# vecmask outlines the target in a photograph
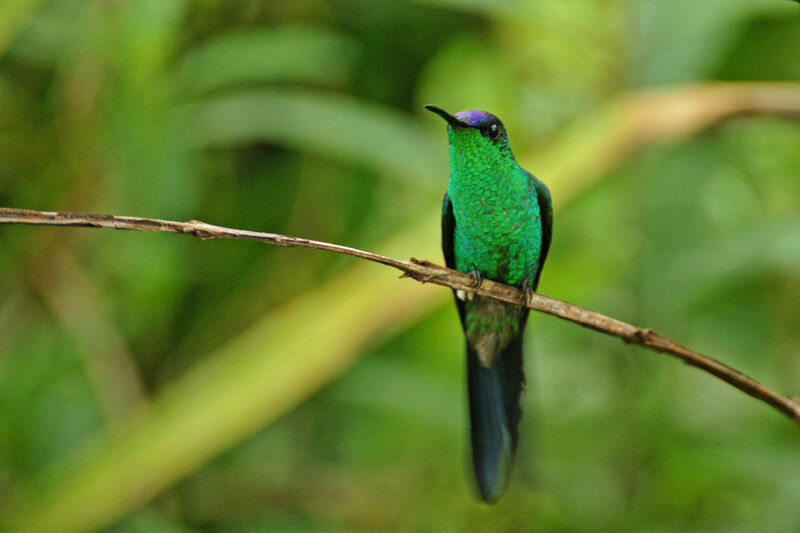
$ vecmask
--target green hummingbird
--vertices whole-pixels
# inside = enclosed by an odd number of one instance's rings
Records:
[[[442,244],[446,265],[458,271],[472,273],[477,287],[483,277],[516,286],[528,293],[536,289],[551,240],[552,230],[552,202],[548,188],[534,176],[519,166],[512,153],[504,125],[496,116],[481,110],[463,111],[452,115],[434,105],[424,106],[448,122],[450,174],[448,189],[444,197],[442,216]],[[466,340],[468,388],[473,468],[481,497],[488,503],[494,503],[502,496],[510,475],[518,441],[518,426],[521,416],[520,395],[525,383],[522,352],[522,338],[528,315],[527,308],[455,290],[456,302]]]

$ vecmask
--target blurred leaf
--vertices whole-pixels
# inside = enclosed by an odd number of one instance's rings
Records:
[[[422,104],[432,103],[453,113],[463,109],[485,109],[505,120],[506,125],[513,124],[515,119],[509,117],[517,107],[516,85],[506,65],[493,54],[492,49],[487,43],[474,36],[454,40],[439,51],[426,67],[420,84],[418,101]],[[469,65],[468,69],[463,68],[465,64]]]
[[[536,3],[523,0],[511,0],[507,1],[487,0],[414,0],[420,3],[423,3],[438,7],[470,12],[477,14],[488,15],[493,17],[504,18],[512,21],[530,18],[536,11]]]
[[[622,1],[600,2],[581,0],[569,0],[558,2],[454,2],[447,0],[435,0],[428,3],[483,13],[493,18],[484,32],[465,32],[442,48],[427,64],[421,80],[418,103],[442,102],[446,108],[461,109],[477,108],[489,110],[499,116],[514,134],[517,145],[550,133],[600,102],[611,88],[619,84],[623,67],[614,53],[628,45],[621,32],[627,28],[629,15]]]
[[[5,0],[0,6],[0,58],[4,55],[6,49],[15,37],[17,33],[34,13],[42,2],[42,0]]]
[[[642,0],[638,6],[639,32],[642,43],[640,81],[646,85],[673,83],[709,78],[714,68],[720,65],[728,49],[745,30],[746,23],[756,15],[788,15],[797,12],[797,6],[788,1],[760,0],[741,1],[737,0],[707,0],[700,2],[692,0],[675,0],[668,2],[657,0]]]
[[[401,417],[412,416],[416,419],[427,423],[441,432],[450,431],[455,439],[460,437],[459,431],[463,426],[464,415],[462,397],[462,387],[447,386],[437,379],[432,378],[429,373],[404,363],[400,364],[384,361],[378,362],[366,361],[359,364],[348,376],[347,383],[334,391],[334,398],[343,403],[358,405],[366,409],[371,409]],[[418,394],[419,390],[425,390],[425,395]]]
[[[180,117],[189,145],[195,148],[226,147],[247,143],[268,142],[361,164],[366,164],[418,185],[440,187],[440,181],[432,179],[446,176],[445,137],[442,131],[438,137],[418,125],[416,121],[396,111],[349,97],[333,95],[320,92],[271,90],[264,89],[219,97],[189,106]]]
[[[87,37],[78,29],[86,24],[91,12],[91,6],[68,2],[44,2],[43,6],[35,12],[19,35],[9,46],[9,54],[34,64],[49,64],[55,62],[64,55],[70,53],[75,53],[75,37]],[[36,0],[28,4],[38,4],[41,0]],[[15,4],[13,0],[9,4]]]
[[[170,517],[165,513],[161,513],[150,511],[143,511],[125,520],[115,527],[109,529],[109,533],[188,533],[200,530],[188,527],[180,522],[178,517]]]
[[[183,21],[190,4],[190,0],[140,0],[136,2],[121,4],[117,16],[118,27],[111,38],[116,44],[117,59],[123,67],[122,71],[130,83],[139,88],[144,88],[154,74],[160,74],[168,63],[179,42],[179,28]]]
[[[752,20],[746,33],[733,49],[728,51],[725,65],[720,69],[719,77],[723,79],[740,80],[759,80],[763,79],[792,81],[800,79],[800,62],[794,60],[800,55],[800,40],[792,38],[797,34],[798,17],[800,19],[800,9],[795,8],[794,14],[777,14],[772,17],[765,16]]]
[[[770,220],[750,225],[745,231],[739,230],[712,243],[703,242],[698,245],[672,251],[669,260],[663,262],[651,280],[648,292],[650,298],[666,308],[681,308],[707,295],[719,292],[721,288],[733,281],[759,278],[782,273],[793,276],[800,276],[800,219],[793,218],[784,220]]]
[[[191,49],[183,58],[177,68],[178,87],[182,98],[189,97],[238,85],[276,82],[312,83],[337,86],[344,85],[351,79],[358,55],[358,49],[354,41],[341,34],[324,27],[285,26],[225,34]]]

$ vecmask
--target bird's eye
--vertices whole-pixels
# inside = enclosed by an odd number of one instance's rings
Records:
[[[497,123],[492,123],[487,127],[486,131],[486,135],[492,140],[497,140],[500,135],[500,129]]]

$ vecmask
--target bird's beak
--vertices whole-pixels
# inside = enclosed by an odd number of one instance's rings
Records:
[[[425,109],[437,114],[446,120],[451,126],[463,128],[464,127],[471,127],[466,123],[440,108],[432,105],[424,105]]]

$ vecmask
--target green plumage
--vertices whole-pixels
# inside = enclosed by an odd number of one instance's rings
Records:
[[[466,272],[477,270],[489,278],[515,285],[521,284],[528,277],[533,282],[532,274],[538,268],[542,239],[541,222],[533,178],[517,164],[507,143],[498,145],[473,128],[459,130],[449,126],[451,173],[448,194],[453,206],[453,212],[457,222],[454,245],[457,270]]]
[[[481,111],[464,111],[453,116],[438,108],[425,106],[448,121],[451,171],[448,192],[445,196],[442,221],[443,249],[447,265],[463,272],[477,272],[480,276],[531,290],[535,289],[549,248],[552,222],[552,205],[547,187],[518,165],[512,153],[502,122],[491,114]],[[473,464],[480,495],[488,502],[494,502],[502,495],[509,477],[518,440],[517,428],[521,415],[519,399],[524,383],[522,363],[522,336],[528,314],[528,309],[479,296],[467,297],[457,294],[456,300],[467,343],[467,359]]]
[[[514,285],[532,287],[541,254],[542,232],[537,193],[533,183],[534,178],[517,164],[507,142],[496,143],[474,128],[456,128],[449,126],[451,173],[448,191],[456,224],[454,235],[455,269],[465,272],[478,271],[484,277]],[[480,361],[487,367],[520,330],[522,308],[479,297],[465,302],[465,331],[468,343],[476,349]]]

